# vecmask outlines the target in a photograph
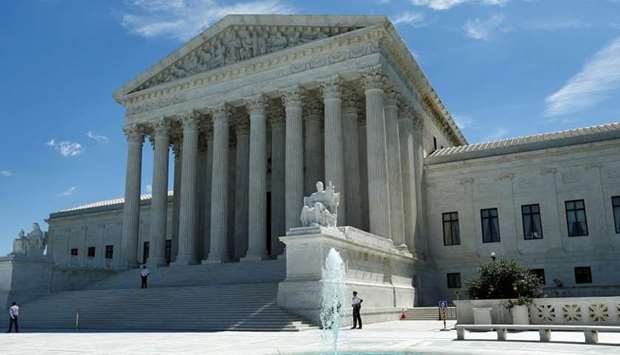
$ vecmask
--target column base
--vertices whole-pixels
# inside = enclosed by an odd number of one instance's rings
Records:
[[[196,262],[192,257],[186,256],[177,256],[176,260],[172,263],[169,265],[174,266],[184,266],[196,264]]]
[[[155,258],[149,257],[148,261],[147,262],[147,266],[152,268],[156,268],[164,266],[168,265],[167,264],[167,262],[165,258],[163,257],[159,257]]]
[[[254,262],[258,261],[271,260],[271,259],[269,256],[265,255],[247,255],[247,256],[240,258],[240,262]]]
[[[225,260],[221,259],[212,258],[208,258],[201,261],[201,264],[205,265],[206,264],[220,264],[225,262]]]

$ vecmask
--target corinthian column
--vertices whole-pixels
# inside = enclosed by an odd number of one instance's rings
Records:
[[[304,194],[307,195],[315,191],[316,182],[324,180],[323,170],[322,139],[321,127],[322,123],[322,112],[320,102],[314,99],[308,99],[306,105],[306,110],[303,112],[305,116],[304,123],[305,127],[304,132],[304,159],[305,171],[304,182],[305,180]]]
[[[153,146],[154,144],[154,155],[151,208],[150,217],[150,245],[148,262],[150,266],[156,267],[166,264],[165,253],[165,248],[167,228],[168,194],[168,185],[169,145],[170,141],[169,132],[169,123],[163,120],[154,124]]]
[[[273,105],[271,110],[269,110],[269,120],[271,127],[271,161],[270,170],[271,204],[270,233],[269,237],[270,241],[270,250],[271,255],[279,255],[284,249],[283,243],[280,242],[278,237],[284,235],[286,230],[285,224],[286,220],[286,205],[285,198],[286,194],[285,187],[285,126],[284,113],[279,105]]]
[[[389,198],[386,153],[385,119],[384,114],[384,76],[382,71],[373,69],[363,74],[366,100],[366,117],[367,127],[366,131],[367,143],[368,192],[369,206],[369,227],[371,233],[390,238],[391,233],[390,230],[390,218],[389,213],[390,203]]]
[[[172,220],[172,232],[171,259],[174,263],[178,250],[178,242],[179,220],[180,205],[181,183],[182,168],[181,147],[181,138],[175,136],[174,139],[175,142],[172,147],[174,155],[174,173],[173,192],[174,198]]]
[[[235,180],[236,189],[235,198],[235,246],[236,244],[235,256],[240,258],[244,256],[247,249],[248,217],[248,204],[249,144],[249,122],[247,116],[243,116],[238,119],[236,123],[236,139],[237,143],[236,152],[236,171],[237,177]]]
[[[304,175],[303,162],[304,164],[303,140],[302,101],[300,87],[293,87],[284,92],[282,99],[285,109],[286,120],[285,167],[285,209],[286,213],[285,222],[285,230],[301,225],[299,216],[303,205],[304,179]]]
[[[230,112],[227,106],[219,105],[213,112],[213,153],[211,187],[210,248],[206,263],[220,263],[226,261],[228,257],[228,244],[227,240],[228,230],[228,190],[229,130]]]
[[[139,232],[140,216],[140,200],[141,178],[142,152],[144,137],[142,130],[136,126],[127,126],[124,130],[127,137],[128,147],[128,151],[125,196],[123,212],[123,218],[122,247],[125,258],[126,266],[132,268],[138,266],[137,252]]]
[[[266,165],[267,161],[266,156],[266,119],[264,99],[260,96],[247,101],[247,106],[250,116],[250,138],[249,161],[249,213],[248,236],[248,249],[246,257],[241,260],[260,260],[266,256],[266,235],[267,229],[266,222]]]
[[[335,77],[324,81],[321,84],[324,102],[325,116],[325,146],[325,175],[326,185],[332,182],[335,186],[337,191],[341,193],[340,204],[338,208],[338,225],[346,225],[346,219],[345,215],[346,207],[346,192],[344,186],[344,170],[342,120],[342,115],[341,108],[342,104],[340,82],[339,78]]]
[[[197,215],[197,168],[198,146],[198,115],[193,112],[182,118],[183,130],[181,185],[181,196],[179,216],[179,235],[178,254],[174,264],[181,265],[186,265],[196,263],[196,253]]]
[[[398,94],[392,90],[388,90],[385,99],[385,115],[387,154],[390,207],[391,236],[395,243],[399,244],[403,244],[405,240],[403,207],[401,165],[401,160],[398,123]]]
[[[354,95],[350,94],[345,97],[343,108],[343,127],[345,134],[343,135],[344,145],[344,156],[347,158],[344,160],[346,175],[345,173],[346,182],[344,188],[346,200],[346,215],[348,225],[358,228],[363,228],[362,224],[360,182],[361,175],[360,170],[359,137],[358,110],[358,100]]]

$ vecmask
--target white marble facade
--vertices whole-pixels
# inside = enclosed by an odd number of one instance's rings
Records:
[[[226,17],[114,93],[115,99],[127,109],[124,129],[128,144],[125,204],[120,199],[51,214],[48,253],[54,262],[65,266],[122,269],[143,263],[145,242],[149,243],[148,263],[154,266],[233,262],[281,256],[285,248],[278,238],[294,227],[299,227],[303,196],[311,194],[317,181],[331,181],[341,194],[337,224],[351,226],[405,245],[416,260],[415,283],[418,303],[433,304],[439,298],[453,298],[455,289],[447,289],[446,273],[460,273],[462,284],[491,251],[521,259],[533,268],[545,268],[547,281],[559,278],[568,285],[573,266],[593,265],[593,287],[620,286],[620,279],[605,271],[616,266],[613,255],[618,243],[609,199],[620,194],[618,150],[620,127],[611,125],[602,132],[570,134],[589,138],[571,141],[562,136],[548,136],[525,143],[501,147],[468,144],[389,20],[382,16],[311,16],[233,15]],[[564,200],[586,199],[590,236],[568,239],[565,235]],[[543,240],[522,240],[520,205],[538,202],[542,208],[544,235]],[[501,239],[498,243],[481,243],[480,212],[482,208],[498,208]],[[460,227],[460,245],[444,246],[441,214],[458,210]],[[152,196],[141,198],[143,149],[148,140],[154,152]],[[88,247],[95,247],[95,257],[88,257]],[[173,170],[174,181],[168,181],[168,170]],[[114,251],[106,259],[106,245]]]

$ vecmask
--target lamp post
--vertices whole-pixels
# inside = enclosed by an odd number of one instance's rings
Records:
[[[497,261],[496,260],[496,254],[493,250],[493,252],[491,252],[490,256],[493,262]]]

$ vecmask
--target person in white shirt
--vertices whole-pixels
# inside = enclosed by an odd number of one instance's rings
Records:
[[[353,327],[350,329],[362,329],[362,322],[360,313],[361,307],[363,300],[357,296],[357,291],[353,291],[352,303],[353,313]],[[359,324],[359,327],[357,327],[357,324]]]
[[[10,333],[13,327],[14,324],[15,326],[15,332],[18,333],[19,331],[18,320],[19,312],[19,308],[18,306],[14,301],[11,306],[9,308],[9,317],[10,315],[9,324],[9,329],[6,333]]]
[[[147,288],[147,280],[150,273],[149,270],[146,265],[143,265],[140,271],[141,281],[141,288]]]

